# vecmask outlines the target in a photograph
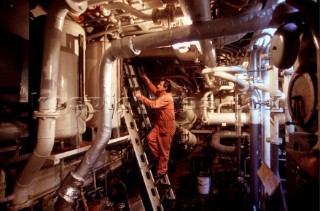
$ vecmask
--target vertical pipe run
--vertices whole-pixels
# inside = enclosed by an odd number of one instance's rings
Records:
[[[279,121],[278,114],[274,114],[274,129],[275,133],[273,138],[275,143],[271,143],[270,145],[271,159],[270,166],[272,171],[277,175],[279,171],[279,162],[278,155],[279,157],[277,141],[279,137]]]
[[[16,182],[14,189],[15,199],[11,202],[14,206],[26,203],[28,202],[28,188],[32,183],[33,180],[50,154],[54,144],[56,119],[59,115],[56,109],[57,99],[57,87],[58,71],[60,47],[60,39],[62,32],[64,23],[64,19],[68,11],[65,7],[62,1],[58,1],[51,9],[49,12],[46,28],[44,44],[44,52],[42,65],[41,86],[40,90],[39,111],[34,113],[38,120],[38,125],[37,144],[32,155]]]
[[[271,107],[265,103],[262,107],[261,109],[263,113],[262,115],[263,119],[263,123],[262,121],[263,127],[262,140],[263,148],[262,146],[263,151],[263,153],[262,151],[263,156],[262,158],[265,163],[270,167],[271,152],[270,151],[270,142],[267,140],[270,138],[271,134],[270,130],[271,124],[270,125],[271,119],[270,120],[271,111],[270,113]],[[278,79],[277,75],[278,73],[279,72],[274,69],[269,71],[264,71],[261,76],[263,81],[266,86],[271,88],[272,90],[274,87],[274,92],[278,92]],[[262,91],[262,98],[263,102],[267,102],[270,98],[270,92],[266,91]]]
[[[259,130],[261,126],[259,116],[259,109],[255,107],[257,106],[255,105],[256,101],[252,100],[250,110],[251,117],[250,132],[250,176],[250,189],[252,200],[253,205],[255,209],[259,210],[259,180],[257,174],[257,173],[259,166]],[[255,96],[252,96],[253,99],[255,99]]]
[[[192,20],[193,24],[196,24],[200,22],[212,20],[211,9],[210,1],[208,0],[202,0],[198,1],[192,0],[193,1],[187,0],[179,0],[181,7],[184,16],[188,17]],[[210,39],[203,39],[199,41],[200,47],[200,51],[204,58],[204,62],[205,66],[210,67],[214,67],[217,65],[216,62],[216,53],[215,49],[212,44]]]
[[[241,116],[240,105],[239,101],[240,95],[238,94],[236,94],[235,101],[236,111],[235,109],[236,122],[235,127],[236,125],[236,135],[237,139],[236,144],[236,149],[237,165],[238,173],[240,176],[241,164]]]
[[[269,165],[275,174],[279,171],[278,166],[278,158],[279,154],[278,152],[279,124],[279,118],[278,113],[274,112],[273,125],[273,130],[271,134],[269,129],[269,135],[271,135],[271,143],[269,143],[270,152],[269,155]],[[270,83],[271,81],[270,87],[272,94],[275,95],[278,91],[279,86],[278,83],[278,68],[274,67],[273,68],[270,72]],[[269,113],[269,128],[270,126],[270,111]],[[266,148],[267,147],[267,143],[265,143]],[[268,96],[270,99],[270,94]],[[275,100],[277,99],[272,99]]]

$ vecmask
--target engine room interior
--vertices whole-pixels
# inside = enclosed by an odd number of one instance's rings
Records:
[[[319,152],[320,148],[319,101],[320,56],[319,45],[319,1],[311,0],[60,0],[1,0],[0,5],[0,71],[1,75],[0,86],[0,210],[144,211],[187,211],[191,210],[212,211],[271,211],[319,210]],[[149,134],[158,126],[159,108],[149,107],[138,93],[154,103],[159,98],[150,89],[149,82],[161,85],[173,96],[175,129],[170,146],[166,173],[157,178],[160,161],[148,144]],[[163,136],[160,131],[158,139],[162,141]],[[171,91],[167,89],[166,83],[170,83]]]

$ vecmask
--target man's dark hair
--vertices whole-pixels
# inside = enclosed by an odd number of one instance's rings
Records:
[[[163,86],[165,87],[167,92],[171,92],[171,82],[167,79],[165,79],[164,82]]]

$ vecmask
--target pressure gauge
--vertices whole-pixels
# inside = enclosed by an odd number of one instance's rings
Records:
[[[293,123],[298,126],[306,130],[310,131],[316,126],[317,114],[316,106],[317,102],[317,89],[316,68],[316,64],[313,62],[306,62],[299,66],[299,67],[292,77],[289,84],[288,93],[288,101],[289,111],[292,118]]]

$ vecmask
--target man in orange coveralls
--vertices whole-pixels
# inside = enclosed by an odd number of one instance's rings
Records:
[[[162,80],[156,87],[145,74],[142,77],[147,84],[150,91],[158,98],[155,100],[151,100],[144,96],[138,91],[134,92],[134,96],[139,100],[145,105],[151,108],[156,109],[157,113],[157,119],[156,123],[154,127],[146,137],[149,147],[154,156],[160,160],[157,167],[157,173],[153,178],[157,179],[161,177],[167,173],[167,169],[169,158],[170,150],[172,139],[176,129],[175,125],[174,102],[171,92],[171,85],[170,81],[166,80]]]

